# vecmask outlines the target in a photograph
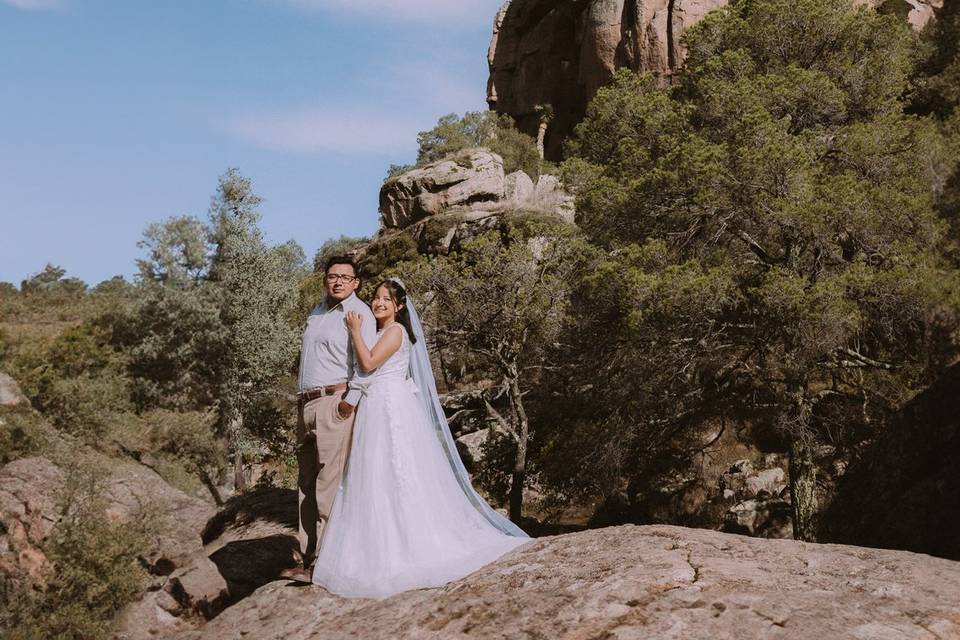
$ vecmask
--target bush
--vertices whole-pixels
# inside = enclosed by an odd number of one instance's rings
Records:
[[[222,442],[218,441],[214,435],[214,426],[217,420],[216,414],[209,411],[177,412],[159,409],[148,412],[143,416],[147,425],[151,451],[157,454],[166,454],[189,468],[201,471],[210,467],[217,468],[226,462],[226,453]]]
[[[113,522],[107,512],[100,478],[87,465],[79,465],[68,473],[59,502],[61,519],[42,549],[53,563],[54,571],[47,584],[13,584],[8,581],[0,593],[0,629],[9,640],[27,640],[53,638],[96,640],[109,637],[115,625],[115,618],[141,591],[148,575],[138,561],[138,554],[149,542],[152,532],[148,529],[151,518],[133,517],[129,523]]]
[[[511,116],[488,112],[466,112],[462,118],[452,113],[441,117],[433,129],[418,134],[419,151],[416,166],[422,166],[442,159],[464,149],[475,147],[484,147],[503,157],[505,173],[522,170],[536,181],[540,171],[540,158],[534,139],[517,130]],[[405,167],[392,166],[388,179]]]
[[[118,418],[118,414],[122,414],[132,411],[133,407],[129,399],[127,379],[119,375],[106,372],[97,375],[83,374],[73,378],[67,378],[54,381],[43,402],[42,410],[60,430],[83,438],[95,446],[108,434]]]
[[[42,449],[46,441],[42,425],[42,420],[35,412],[28,408],[12,407],[0,407],[0,467],[14,460],[31,455]]]

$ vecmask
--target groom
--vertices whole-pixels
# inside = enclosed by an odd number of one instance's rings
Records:
[[[350,257],[336,256],[328,260],[324,274],[325,298],[308,316],[303,335],[299,371],[298,416],[298,490],[299,524],[298,538],[305,568],[285,570],[280,576],[306,582],[311,582],[312,562],[322,541],[324,529],[337,493],[349,451],[355,409],[361,394],[351,383],[363,375],[357,367],[345,320],[347,311],[353,311],[363,316],[362,337],[369,346],[376,342],[376,321],[369,307],[354,294],[361,284],[357,266]]]

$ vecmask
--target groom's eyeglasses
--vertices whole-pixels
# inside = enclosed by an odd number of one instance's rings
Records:
[[[351,283],[359,278],[355,276],[344,274],[327,274],[325,277],[326,282],[331,283],[331,284],[337,282],[338,280],[346,284],[350,284]]]

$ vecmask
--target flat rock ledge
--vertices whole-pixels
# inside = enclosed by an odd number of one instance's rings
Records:
[[[960,563],[908,552],[752,538],[712,531],[668,526],[621,526],[537,539],[481,570],[444,588],[407,592],[382,601],[342,599],[313,586],[294,586],[280,580],[266,585],[201,628],[174,636],[186,640],[233,638],[357,638],[471,638],[600,640],[708,638],[733,640],[793,638],[887,640],[960,638]]]

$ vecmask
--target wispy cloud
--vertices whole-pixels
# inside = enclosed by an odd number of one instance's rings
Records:
[[[428,124],[414,118],[387,112],[341,108],[337,109],[319,108],[242,114],[228,121],[228,130],[234,135],[265,148],[276,150],[310,154],[328,152],[356,155],[392,155],[411,152],[416,149],[416,134]]]
[[[353,93],[356,103],[317,107],[264,109],[238,113],[227,121],[227,130],[232,135],[267,149],[308,154],[333,152],[354,155],[409,155],[416,152],[416,134],[433,126],[439,117],[450,112],[484,109],[484,86],[476,86],[446,69],[424,62],[406,61],[372,67],[358,77]]]
[[[503,0],[317,0],[279,0],[285,3],[302,9],[317,10],[359,14],[375,18],[379,21],[396,21],[430,23],[440,22],[451,25],[469,21],[472,25],[475,20],[487,17],[492,20]]]
[[[461,112],[469,109],[473,110],[485,108],[485,85],[475,78],[465,79],[462,73],[458,74],[452,68],[455,64],[446,64],[434,61],[403,61],[390,66],[386,72],[380,75],[384,92],[394,95],[408,103],[414,103],[434,112],[435,117],[451,111]]]
[[[45,10],[58,9],[63,6],[62,0],[0,0],[0,3],[6,4],[22,10]]]

